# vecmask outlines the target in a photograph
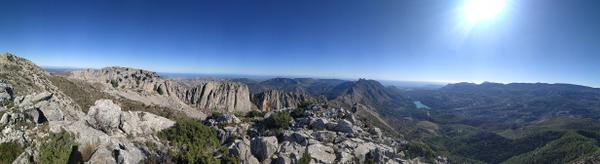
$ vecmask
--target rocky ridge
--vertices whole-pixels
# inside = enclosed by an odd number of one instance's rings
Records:
[[[252,108],[252,103],[250,102],[249,93],[247,86],[243,84],[235,82],[210,80],[188,83],[171,79],[164,79],[154,72],[138,69],[122,67],[108,67],[100,69],[90,69],[68,72],[67,77],[105,84],[109,90],[106,92],[115,92],[124,97],[152,104],[163,104],[163,106],[169,106],[178,105],[178,103],[184,104],[201,110],[205,112],[249,112]],[[128,91],[133,91],[136,93],[126,92]]]

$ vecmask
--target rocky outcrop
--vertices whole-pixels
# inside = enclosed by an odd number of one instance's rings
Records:
[[[163,83],[163,80],[160,79],[158,73],[139,69],[123,67],[106,67],[101,69],[87,69],[83,70],[73,71],[68,74],[68,77],[73,78],[89,81],[109,84],[110,85],[115,88],[129,89],[135,91],[146,94],[153,94],[157,92],[157,87]]]
[[[111,134],[119,132],[134,136],[139,136],[161,130],[173,126],[175,122],[160,116],[145,112],[134,111],[122,112],[120,107],[109,100],[104,99],[102,100],[97,100],[94,106],[90,107],[88,112],[86,121],[88,125],[110,135]]]
[[[131,111],[123,112],[119,106],[115,104],[110,100],[97,100],[94,106],[90,107],[86,119],[73,122],[51,122],[50,126],[50,130],[56,132],[63,129],[73,133],[78,134],[77,142],[86,145],[97,145],[94,152],[88,162],[93,163],[138,163],[147,158],[141,146],[133,142],[135,141],[140,142],[155,143],[160,146],[164,146],[156,139],[155,133],[173,126],[175,122],[168,119],[150,113],[137,111]]]
[[[283,129],[266,129],[263,121],[257,121],[257,124],[249,124],[244,121],[237,123],[228,116],[221,116],[205,121],[205,124],[216,129],[221,142],[229,148],[230,155],[239,156],[241,163],[297,163],[307,152],[312,163],[364,163],[368,161],[373,161],[377,163],[401,163],[405,162],[402,150],[407,141],[391,138],[383,135],[379,129],[374,127],[369,127],[361,121],[354,118],[351,111],[339,108],[324,109],[319,105],[314,104],[304,108],[306,115],[294,119],[288,127]],[[271,111],[262,117],[263,120],[274,116],[275,112],[291,113],[294,109]],[[248,143],[252,157],[249,157],[245,150]],[[219,121],[215,121],[218,117]]]
[[[314,99],[303,94],[298,94],[289,92],[285,92],[278,90],[269,90],[252,96],[252,102],[262,111],[270,111],[279,109],[290,108],[297,108],[301,104],[310,100]]]
[[[89,82],[102,83],[108,88],[112,88],[118,91],[133,91],[141,96],[133,96],[129,93],[119,95],[133,99],[142,99],[140,97],[154,97],[149,99],[155,101],[161,100],[166,98],[159,98],[162,96],[172,97],[181,102],[206,112],[245,112],[250,111],[253,105],[250,101],[250,96],[248,88],[245,84],[235,82],[207,80],[190,82],[186,80],[169,79],[169,80],[161,78],[157,73],[149,71],[138,69],[123,67],[109,67],[100,69],[89,69],[70,72],[67,77],[84,80]],[[161,102],[157,102],[153,104],[166,104]]]
[[[246,85],[237,82],[221,81],[206,81],[197,83],[196,86],[190,88],[180,87],[170,89],[169,94],[178,97],[179,99],[192,106],[212,112],[216,111],[221,112],[249,112],[252,108],[252,104],[250,101],[250,97],[248,89]]]

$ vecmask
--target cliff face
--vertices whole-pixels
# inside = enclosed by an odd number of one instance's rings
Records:
[[[259,93],[253,96],[252,101],[261,111],[269,111],[286,108],[295,108],[299,105],[304,102],[312,99],[312,98],[303,94],[299,94],[287,92],[285,92],[278,90],[270,90],[263,92]]]
[[[115,89],[120,90],[135,91],[141,95],[150,96],[155,96],[160,95],[173,97],[191,106],[206,112],[246,112],[251,110],[252,104],[250,101],[250,95],[247,86],[241,83],[225,81],[194,81],[190,82],[181,80],[162,79],[157,73],[149,71],[138,69],[122,67],[108,67],[97,70],[95,69],[89,69],[71,72],[68,77],[94,82],[102,83],[111,86]]]
[[[207,111],[230,112],[247,112],[251,110],[252,104],[250,101],[250,97],[248,89],[246,85],[240,83],[224,81],[207,81],[205,82],[201,82],[192,87],[188,87],[177,85],[168,86],[174,83],[166,83],[165,91],[171,96],[175,96],[186,103]]]

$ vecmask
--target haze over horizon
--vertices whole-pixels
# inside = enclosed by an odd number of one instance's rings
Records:
[[[407,1],[263,1],[69,1],[5,1],[0,7],[0,52],[9,52],[27,58],[40,65],[94,68],[117,65],[141,68],[159,72],[277,75],[342,78],[366,78],[382,80],[431,81],[444,82],[529,82],[568,83],[600,87],[600,34],[594,31],[600,28],[600,11],[594,9],[600,2],[591,0],[560,1],[556,0],[533,0],[525,1],[507,0],[493,17],[477,12],[466,16],[464,10],[471,0],[441,1],[431,0]]]

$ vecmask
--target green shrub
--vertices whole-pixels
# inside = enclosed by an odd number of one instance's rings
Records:
[[[435,157],[433,150],[427,145],[426,145],[422,143],[416,143],[412,142],[406,145],[407,155],[410,159],[418,157],[425,157],[426,159],[430,159]]]
[[[252,118],[255,117],[264,117],[265,113],[260,111],[254,110],[251,111],[246,114],[246,117]]]
[[[212,112],[211,117],[211,118],[215,118],[219,117],[223,115],[223,113],[219,112]]]
[[[305,111],[305,109],[303,108],[299,108],[292,110],[293,111],[289,114],[294,118],[299,118],[304,117]]]
[[[266,127],[270,129],[274,129],[281,130],[286,128],[290,126],[290,122],[292,119],[288,112],[275,112],[268,118],[264,122]]]
[[[218,163],[217,159],[213,158],[212,151],[219,147],[219,142],[216,136],[216,132],[211,128],[206,126],[195,120],[189,119],[181,119],[172,127],[162,132],[160,136],[167,139],[176,149],[175,158],[177,163]]]
[[[113,79],[113,80],[110,81],[111,84],[113,88],[118,88],[119,84],[118,85],[118,81]]]
[[[40,148],[39,163],[67,163],[71,154],[72,149],[76,144],[74,139],[74,135],[66,131],[62,131],[58,133],[50,133],[46,141],[42,143]]]
[[[11,62],[14,62],[15,61],[15,57],[11,54],[7,55],[7,60]]]
[[[298,105],[298,108],[305,108],[312,104],[317,103],[311,100],[306,100],[302,102]]]
[[[22,147],[17,143],[15,142],[6,142],[0,144],[0,163],[11,163],[24,151]]]
[[[239,158],[236,156],[232,156],[229,152],[227,148],[223,146],[223,147],[220,148],[220,153],[224,155],[222,156],[221,160],[221,163],[224,164],[239,164]]]
[[[309,164],[311,160],[311,157],[309,153],[308,152],[307,150],[305,153],[303,153],[302,157],[298,160],[298,164]]]

